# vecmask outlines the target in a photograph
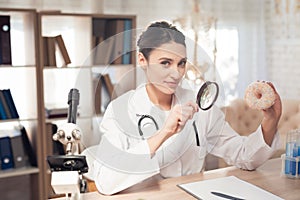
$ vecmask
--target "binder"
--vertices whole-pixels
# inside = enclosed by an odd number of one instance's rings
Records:
[[[1,168],[2,170],[14,168],[13,156],[12,151],[11,145],[11,141],[10,137],[6,136],[8,137],[4,137],[0,138],[0,152],[1,164]]]
[[[16,168],[18,168],[26,166],[28,159],[27,155],[26,155],[23,143],[22,136],[20,135],[9,138],[11,141],[12,152],[13,156],[14,166]]]
[[[24,146],[25,151],[28,156],[29,164],[30,162],[31,166],[37,166],[37,164],[36,153],[35,153],[31,144],[26,130],[24,126],[21,126],[20,129],[22,139]]]
[[[8,119],[7,118],[6,112],[4,106],[5,101],[4,103],[1,97],[0,99],[0,120]],[[2,94],[2,91],[0,91],[0,94]],[[4,100],[4,97],[3,98]]]
[[[11,116],[11,118],[15,119],[19,118],[19,114],[18,113],[13,99],[12,96],[10,89],[4,89],[6,90],[2,90],[4,97],[9,109]]]
[[[0,90],[0,101],[3,107],[4,111],[4,113],[2,113],[4,116],[5,117],[1,119],[11,119],[12,117],[10,110],[8,106],[8,104],[4,96],[4,94],[2,90]]]
[[[4,16],[0,16],[0,64],[12,65],[11,56],[11,45],[10,26],[10,16],[8,16],[2,15]]]

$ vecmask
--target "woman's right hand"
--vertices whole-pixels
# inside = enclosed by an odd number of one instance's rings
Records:
[[[163,143],[165,141],[170,137],[183,129],[185,125],[188,120],[193,118],[193,115],[197,112],[198,112],[199,108],[197,104],[191,101],[183,105],[175,105],[171,110],[164,124],[162,129],[158,130],[158,132],[148,139],[148,143],[151,155],[153,155],[156,151]]]
[[[194,115],[197,111],[198,113],[199,108],[197,104],[194,102],[190,101],[183,105],[175,105],[171,110],[168,117],[167,118],[162,129],[162,131],[169,135],[167,136],[170,137],[176,133],[180,132],[184,127],[187,121],[193,118]]]

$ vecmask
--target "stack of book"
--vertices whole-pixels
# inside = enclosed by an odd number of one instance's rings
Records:
[[[19,114],[18,113],[13,99],[12,96],[10,89],[3,89],[5,90],[0,90],[0,120],[11,119],[17,119],[19,118]]]
[[[48,37],[44,36],[43,39],[43,48],[44,58],[44,66],[57,66],[57,58],[56,56],[57,48],[61,54],[62,60],[62,66],[66,66],[71,63],[71,61],[67,50],[63,39],[62,35],[58,35],[53,37]]]
[[[34,151],[26,131],[25,127],[21,126],[17,127],[12,128],[14,129],[4,130],[0,130],[0,170],[3,170],[15,168],[19,168],[29,166],[37,166],[36,155]]]
[[[64,108],[46,108],[45,113],[46,118],[50,118],[48,119],[55,118],[63,118],[67,117],[68,113],[68,108],[66,107]]]
[[[94,58],[94,65],[123,64],[131,64],[133,35],[132,32],[132,19],[109,19],[93,18],[92,23],[93,36]]]

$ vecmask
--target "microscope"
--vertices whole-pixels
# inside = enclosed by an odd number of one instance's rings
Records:
[[[47,157],[48,164],[51,170],[51,185],[53,189],[56,194],[66,194],[66,199],[69,199],[69,194],[72,199],[79,199],[80,193],[86,192],[87,188],[87,184],[85,179],[83,179],[83,174],[88,172],[88,168],[85,156],[79,155],[80,151],[81,129],[76,123],[77,111],[77,107],[79,104],[79,91],[74,88],[70,90],[68,97],[68,119],[67,123],[62,125],[58,127],[57,133],[53,134],[53,140],[61,142],[65,146],[66,150],[65,149],[66,155],[52,155]]]

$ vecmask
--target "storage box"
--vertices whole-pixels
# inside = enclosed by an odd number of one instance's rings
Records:
[[[284,175],[290,178],[300,178],[300,169],[299,165],[300,161],[300,157],[299,156],[295,157],[289,157],[284,154],[281,155],[282,163],[282,175]]]

